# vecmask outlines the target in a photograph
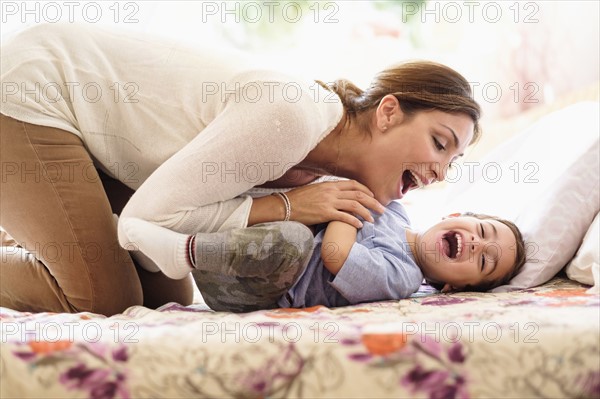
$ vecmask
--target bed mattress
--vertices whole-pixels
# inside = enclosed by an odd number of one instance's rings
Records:
[[[70,314],[26,313],[0,308],[2,339],[0,366],[1,397],[152,398],[206,397],[215,398],[244,397],[370,398],[403,397],[443,398],[552,397],[600,397],[600,300],[598,295],[586,293],[586,287],[564,278],[558,277],[541,287],[508,293],[470,293],[436,294],[425,287],[411,298],[338,308],[281,309],[241,314],[212,312],[202,305],[182,306],[172,302],[156,310],[133,306],[121,314],[109,317],[88,313]]]

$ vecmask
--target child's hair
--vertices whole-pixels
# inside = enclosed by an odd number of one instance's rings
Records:
[[[469,212],[460,213],[460,216],[464,216],[473,217],[482,220],[494,220],[504,224],[511,230],[516,240],[516,260],[511,270],[505,275],[494,280],[484,281],[478,284],[465,286],[461,291],[466,291],[485,292],[497,287],[507,284],[511,279],[519,273],[526,261],[526,249],[525,242],[519,229],[513,222],[497,217],[488,215]],[[427,282],[436,289],[441,290],[445,283]]]

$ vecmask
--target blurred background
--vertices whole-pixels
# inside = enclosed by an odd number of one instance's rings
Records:
[[[428,59],[446,64],[456,69],[472,83],[474,96],[484,109],[482,141],[468,150],[464,162],[479,159],[543,115],[579,100],[597,99],[599,81],[600,13],[598,1],[301,1],[92,1],[52,2],[34,1],[2,1],[2,41],[27,26],[44,22],[80,22],[113,26],[166,36],[191,44],[209,42],[213,44],[233,47],[254,54],[270,66],[304,77],[329,81],[342,77],[352,80],[360,87],[366,88],[374,74],[393,63],[415,59]],[[405,202],[434,203],[444,188],[444,184],[412,194]]]

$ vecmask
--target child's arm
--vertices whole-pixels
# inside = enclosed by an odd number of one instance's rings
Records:
[[[321,256],[325,267],[331,274],[336,275],[340,270],[346,261],[354,243],[356,242],[357,232],[357,228],[344,222],[336,221],[332,221],[327,226],[322,243],[321,252]]]
[[[350,247],[343,264],[329,284],[351,304],[384,300],[406,298],[419,289],[424,275],[416,264],[405,240],[405,235],[400,233],[406,229],[408,221],[404,214],[401,204],[392,202],[382,216],[375,219],[375,223],[364,223],[361,234],[357,235],[357,242]],[[337,241],[338,257],[341,258],[342,248]]]

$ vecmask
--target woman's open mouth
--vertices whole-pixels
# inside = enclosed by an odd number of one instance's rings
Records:
[[[448,258],[453,259],[458,259],[462,253],[463,244],[463,240],[462,235],[454,231],[450,231],[442,236],[442,247],[443,252]]]
[[[402,177],[402,183],[401,194],[404,195],[409,191],[416,188],[420,188],[424,187],[424,185],[420,178],[412,171],[407,169],[403,172]]]

